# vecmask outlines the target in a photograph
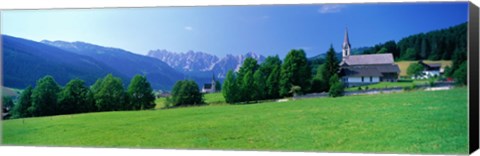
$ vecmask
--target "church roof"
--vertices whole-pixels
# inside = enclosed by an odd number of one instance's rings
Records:
[[[390,53],[386,53],[388,54],[375,54],[357,55],[351,55],[344,58],[341,64],[354,65],[365,65],[384,64],[394,64],[393,55]]]
[[[381,76],[386,73],[399,73],[400,71],[398,65],[394,64],[379,64],[375,65],[357,65],[342,67],[342,71],[341,69],[342,74],[346,75],[347,76]]]

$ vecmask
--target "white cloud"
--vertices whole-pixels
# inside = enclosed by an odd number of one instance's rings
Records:
[[[323,14],[332,13],[337,13],[339,12],[344,8],[346,7],[343,5],[324,5],[318,9],[318,12]]]
[[[189,26],[185,26],[184,29],[188,31],[192,31],[193,29],[193,27]]]

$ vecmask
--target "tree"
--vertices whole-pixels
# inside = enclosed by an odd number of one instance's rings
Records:
[[[12,117],[12,111],[13,113],[12,108],[14,107],[14,103],[13,102],[12,97],[7,96],[3,96],[2,105],[2,113],[8,113],[8,116],[4,116],[6,119],[7,117],[7,119]]]
[[[204,100],[203,99],[203,95],[200,91],[198,85],[192,80],[180,80],[182,81],[177,81],[174,86],[172,91],[172,95],[168,102],[173,106],[181,106],[196,105],[200,105],[205,104]]]
[[[407,69],[407,75],[417,77],[421,75],[424,69],[424,66],[418,63],[411,63]]]
[[[344,89],[344,85],[343,84],[339,79],[338,75],[336,74],[332,76],[330,80],[331,88],[329,90],[329,96],[334,97],[343,96]]]
[[[271,73],[268,75],[265,86],[266,86],[266,98],[271,99],[279,98],[280,96],[280,77],[281,65],[277,65],[279,66],[274,67]]]
[[[289,96],[293,95],[289,92],[292,86],[296,85],[301,87],[303,92],[309,91],[308,90],[310,83],[311,71],[308,64],[305,52],[302,49],[298,50],[292,49],[287,55],[282,66],[280,74],[280,96]]]
[[[252,71],[247,71],[244,76],[241,88],[242,92],[242,101],[247,101],[245,102],[256,100],[254,99],[257,95],[254,94],[258,93],[254,90],[255,88],[254,80]]]
[[[313,79],[312,82],[312,92],[321,92],[328,91],[328,87],[329,85],[327,80],[326,82],[327,76],[328,75],[330,75],[330,73],[327,73],[326,66],[327,64],[325,63],[319,66],[318,66],[316,74]]]
[[[266,92],[265,94],[266,86],[265,77],[261,70],[258,70],[254,73],[253,78],[254,88],[253,93],[254,91],[252,99],[256,101],[265,99]]]
[[[417,56],[415,49],[413,48],[408,48],[402,57],[403,60],[416,60],[416,54]]]
[[[68,114],[84,112],[88,112],[91,105],[94,105],[91,100],[88,99],[88,96],[89,88],[85,86],[85,82],[83,80],[77,79],[73,79],[67,83],[64,89],[60,92],[59,97],[59,109],[60,109],[59,113],[62,114]]]
[[[467,83],[467,75],[468,71],[467,66],[467,61],[464,61],[454,73],[453,76],[457,84],[464,85],[468,84]]]
[[[220,81],[218,80],[216,80],[215,83],[215,88],[216,92],[220,92],[222,88],[222,85]]]
[[[31,86],[29,86],[21,93],[16,105],[14,106],[13,111],[12,117],[15,118],[30,117],[32,113],[27,110],[32,106],[32,90],[33,90]]]
[[[328,52],[327,51],[326,61],[324,67],[320,66],[321,68],[325,68],[323,69],[319,69],[321,74],[321,78],[323,82],[329,82],[332,76],[338,73],[339,67],[339,62],[336,57],[335,55],[336,53],[332,45],[331,45]],[[329,90],[331,85],[332,84],[328,83],[327,87],[324,89]]]
[[[278,98],[279,96],[279,85],[280,75],[281,65],[282,63],[278,55],[274,56],[271,56],[267,57],[263,63],[261,64],[259,69],[263,74],[264,75],[266,80],[265,85],[265,98],[270,99]]]
[[[231,70],[229,70],[224,81],[224,83],[222,87],[222,94],[224,97],[226,102],[229,103],[233,103],[238,102],[238,99],[236,95],[238,94],[238,87],[236,81],[235,73]]]
[[[153,93],[153,90],[150,84],[147,80],[145,76],[137,75],[135,75],[133,79],[131,81],[127,92],[129,96],[130,106],[131,106],[133,110],[138,110],[151,109],[155,107],[155,97]]]
[[[97,88],[93,88],[98,91],[94,92],[95,103],[99,111],[114,111],[123,110],[129,105],[125,105],[127,104],[126,97],[122,82],[121,82],[120,78],[115,77],[111,74],[109,74],[101,80],[100,86]],[[98,79],[97,82],[99,82]]]
[[[31,111],[33,116],[40,116],[57,115],[58,113],[58,105],[57,101],[58,93],[59,93],[61,89],[57,83],[52,76],[48,75],[44,77],[37,81],[36,86],[33,90],[32,93],[32,106],[30,111]]]
[[[258,69],[259,65],[258,65],[256,60],[250,57],[249,57],[244,60],[244,61],[242,65],[239,70],[237,77],[237,83],[240,89],[238,94],[240,94],[239,101],[248,101],[252,100],[252,95],[250,91],[252,89],[253,85],[253,76],[254,72]]]

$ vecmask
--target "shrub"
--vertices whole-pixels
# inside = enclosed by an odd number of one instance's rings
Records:
[[[335,82],[337,83],[334,83],[331,87],[329,91],[329,96],[334,97],[336,97],[343,96],[344,88],[344,87],[343,83],[339,82]]]

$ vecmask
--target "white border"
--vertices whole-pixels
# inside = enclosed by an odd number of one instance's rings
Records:
[[[0,10],[25,9],[44,9],[67,8],[96,8],[141,7],[170,6],[202,6],[225,5],[238,5],[279,4],[303,4],[326,3],[349,3],[394,2],[434,2],[427,0],[293,0],[239,0],[235,1],[215,0],[184,0],[180,1],[176,0],[165,0],[161,1],[145,0],[57,0],[0,0]],[[304,156],[323,155],[329,155],[333,156],[342,155],[376,155],[380,156],[385,155],[391,156],[396,155],[406,155],[404,154],[371,154],[349,153],[325,153],[303,152],[274,152],[252,151],[232,151],[210,150],[188,150],[144,149],[94,148],[64,147],[43,147],[21,146],[0,146],[0,154],[12,156],[28,155],[49,156],[63,156],[67,155],[71,156],[88,155],[143,155],[149,156],[152,155],[202,155],[215,156],[219,155],[240,156],[247,155],[251,156],[260,155],[264,156],[275,155],[300,155]],[[436,2],[463,1],[467,0],[433,0]],[[471,0],[478,6],[480,6],[480,0]],[[476,151],[473,155],[480,156],[480,151]]]

